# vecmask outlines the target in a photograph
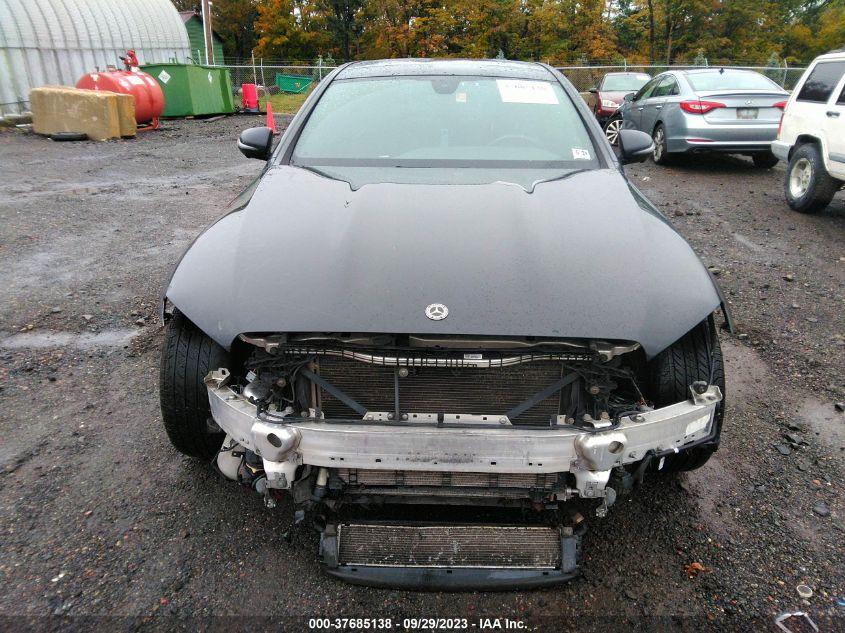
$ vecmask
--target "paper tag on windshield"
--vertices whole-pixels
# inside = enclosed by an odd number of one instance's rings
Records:
[[[572,148],[572,153],[573,159],[578,160],[590,160],[591,158],[589,151],[585,149],[577,148]]]
[[[512,80],[508,79],[498,79],[496,82],[502,102],[507,103],[542,104],[559,104],[557,96],[551,83],[543,81]]]
[[[467,101],[467,96],[466,92],[456,92],[455,96],[456,100],[456,102],[462,103],[466,103]]]

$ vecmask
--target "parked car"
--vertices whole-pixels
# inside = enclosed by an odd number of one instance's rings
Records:
[[[801,78],[786,105],[776,140],[772,144],[772,151],[779,158],[789,162],[784,184],[785,196],[790,207],[798,212],[815,213],[827,207],[834,195],[845,183],[845,50],[820,56],[810,65]]]
[[[716,283],[686,241],[630,181],[587,106],[566,78],[547,65],[504,61],[391,60],[343,64],[314,89],[274,150],[268,128],[247,129],[238,141],[244,155],[267,161],[264,173],[236,200],[230,211],[196,239],[178,264],[163,294],[167,331],[161,360],[160,389],[164,428],[178,451],[214,463],[222,474],[260,493],[269,507],[287,492],[299,520],[320,530],[320,558],[330,573],[354,582],[394,587],[410,586],[498,588],[556,583],[576,575],[582,525],[565,512],[575,498],[591,500],[599,517],[648,473],[701,467],[718,447],[723,420],[724,370],[713,312],[725,306]],[[449,521],[424,523],[361,517],[359,507],[429,505],[428,517],[449,504],[521,509],[528,518],[520,523]],[[621,162],[645,160],[652,152],[650,136],[630,129],[619,134]]]
[[[669,163],[673,156],[681,153],[718,152],[749,155],[757,167],[770,168],[779,161],[771,152],[771,142],[775,139],[780,118],[788,93],[770,79],[756,72],[745,70],[712,68],[665,72],[655,77],[637,92],[627,95],[617,114],[623,127],[643,131],[653,136],[654,144],[654,161],[659,164]]]
[[[590,108],[604,129],[609,141],[615,146],[617,142],[618,133],[621,122],[619,119],[613,119],[612,125],[608,125],[613,115],[621,105],[626,94],[637,91],[651,79],[650,74],[635,72],[614,72],[605,74],[597,85],[586,94],[585,98]]]

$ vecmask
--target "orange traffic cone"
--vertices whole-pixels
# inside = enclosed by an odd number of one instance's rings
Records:
[[[275,121],[273,115],[271,102],[268,100],[266,104],[266,126],[271,130],[274,135],[278,133],[275,125]]]

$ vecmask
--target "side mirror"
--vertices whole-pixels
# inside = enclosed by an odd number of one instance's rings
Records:
[[[598,89],[595,87],[591,88],[587,91],[591,94],[596,94],[598,93]]]
[[[242,132],[238,140],[238,148],[245,157],[263,160],[268,160],[272,152],[273,133],[268,127],[254,127],[246,129]]]
[[[632,92],[625,95],[624,94],[623,100],[627,102],[633,101],[636,93]]]
[[[637,130],[623,129],[619,131],[618,142],[621,163],[626,164],[645,161],[654,152],[654,145],[651,136],[644,132]]]

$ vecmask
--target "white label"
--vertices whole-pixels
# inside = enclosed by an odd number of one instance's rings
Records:
[[[465,353],[464,355],[464,359],[467,360],[474,360],[476,361],[483,360],[483,354],[475,353]]]
[[[466,103],[467,101],[467,96],[466,92],[456,92],[456,102],[461,103]]]
[[[207,76],[209,83],[212,83],[213,81],[212,73],[209,71]]]
[[[534,81],[520,80],[500,79],[496,81],[502,103],[548,104],[559,104],[557,96],[554,91],[552,84],[544,81]]]
[[[707,415],[697,419],[689,423],[686,428],[685,432],[685,436],[688,436],[699,431],[706,428],[710,422],[711,418],[710,412]]]
[[[165,71],[167,70],[163,70],[159,73],[158,78],[162,83],[166,84],[170,81],[168,80],[172,77]]]
[[[573,159],[578,160],[590,160],[591,158],[589,151],[585,149],[579,148],[572,148],[572,153]]]

